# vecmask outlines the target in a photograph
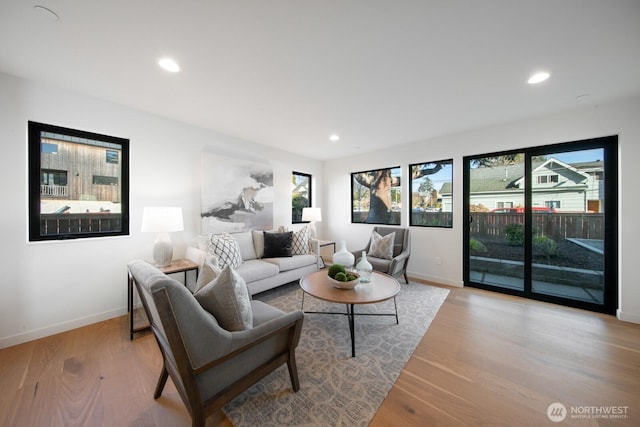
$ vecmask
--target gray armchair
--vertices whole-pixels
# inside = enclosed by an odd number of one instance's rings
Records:
[[[220,410],[223,406],[252,385],[283,364],[287,364],[293,391],[300,390],[295,357],[295,349],[298,344],[304,315],[300,310],[286,313],[259,301],[251,301],[253,313],[253,328],[245,331],[230,332],[220,327],[214,316],[202,308],[191,292],[182,284],[170,278],[145,261],[138,260],[128,263],[129,277],[135,284],[150,322],[151,327],[163,357],[163,368],[155,389],[154,398],[160,397],[168,377],[171,377],[192,418],[192,426],[204,426],[206,418]]]
[[[389,227],[383,227],[377,226],[372,229],[384,237],[390,233],[395,232],[393,256],[391,260],[373,257],[369,255],[371,239],[363,249],[352,252],[356,259],[356,264],[360,259],[363,251],[367,251],[367,259],[372,265],[374,270],[388,274],[395,277],[402,275],[406,283],[409,283],[406,270],[410,256],[411,249],[410,232],[409,228]]]

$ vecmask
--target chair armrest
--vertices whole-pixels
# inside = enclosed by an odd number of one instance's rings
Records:
[[[362,256],[362,252],[367,250],[365,248],[354,251],[350,251],[352,255],[353,255],[355,260],[354,262],[354,266],[357,265],[358,261],[360,260]]]
[[[389,267],[389,274],[394,275],[398,272],[395,270],[399,267],[401,268],[410,255],[410,250],[406,250],[402,252],[397,256],[393,258]]]

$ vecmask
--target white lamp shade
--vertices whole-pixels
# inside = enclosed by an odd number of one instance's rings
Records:
[[[143,209],[142,226],[141,232],[161,232],[159,233],[181,231],[184,229],[182,212],[182,208],[178,207],[146,207]]]
[[[305,207],[302,212],[302,221],[318,222],[322,221],[321,208]]]

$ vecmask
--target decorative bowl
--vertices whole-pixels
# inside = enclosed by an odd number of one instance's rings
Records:
[[[337,288],[342,289],[353,289],[359,282],[360,278],[359,274],[358,274],[354,272],[349,272],[349,274],[354,276],[357,277],[353,280],[346,282],[336,280],[332,278],[327,274],[327,278],[332,285]]]

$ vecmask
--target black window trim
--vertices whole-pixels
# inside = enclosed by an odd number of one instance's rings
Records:
[[[116,236],[126,236],[130,235],[129,210],[129,139],[58,126],[28,120],[28,195],[29,199],[28,208],[28,242],[64,240]],[[120,167],[121,175],[121,181],[119,185],[121,198],[120,229],[115,231],[81,232],[62,234],[41,234],[40,229],[41,212],[40,208],[41,204],[40,184],[41,176],[41,145],[42,132],[47,132],[65,135],[119,145],[121,149]]]

